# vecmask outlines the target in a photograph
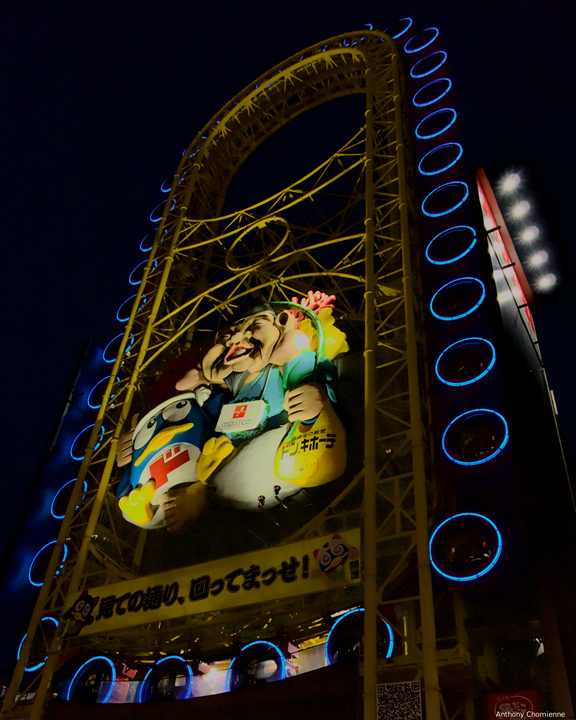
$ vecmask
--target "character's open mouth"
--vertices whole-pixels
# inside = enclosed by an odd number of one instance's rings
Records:
[[[249,355],[254,349],[253,347],[249,346],[235,346],[228,351],[225,358],[225,362],[229,362],[236,359]]]

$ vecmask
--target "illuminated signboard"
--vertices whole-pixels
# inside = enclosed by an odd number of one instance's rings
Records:
[[[349,530],[342,534],[310,539],[296,543],[177,570],[86,590],[74,597],[62,619],[69,621],[64,636],[85,635],[212,611],[281,599],[353,585],[360,584],[360,530]]]

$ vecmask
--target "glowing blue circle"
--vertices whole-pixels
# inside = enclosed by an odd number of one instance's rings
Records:
[[[415,53],[429,46],[435,41],[439,34],[439,29],[435,27],[427,28],[420,33],[420,35],[430,30],[433,31],[433,37],[422,45],[416,48],[412,49],[408,49],[408,45],[419,35],[414,36],[405,43],[404,50],[406,53],[411,54]]]
[[[139,249],[143,252],[148,252],[151,250],[153,243],[153,238],[148,244],[147,242],[145,246],[145,242],[152,234],[153,233],[148,233],[150,234],[145,235],[141,241],[140,244]]]
[[[488,517],[475,513],[460,513],[449,518],[441,523],[436,529],[432,535],[429,542],[429,554],[431,562],[436,571],[448,579],[460,582],[470,581],[478,578],[489,572],[494,566],[500,558],[502,551],[502,536],[496,525]],[[496,534],[498,545],[493,559],[489,565],[481,571],[473,575],[465,577],[452,576],[440,569],[433,559],[432,546],[435,536],[443,526],[455,519],[468,516],[480,518],[488,523],[492,527]]]
[[[329,649],[331,636],[336,628],[345,618],[357,613],[363,613],[365,612],[364,608],[357,608],[341,615],[332,627],[327,637],[325,645],[325,658],[327,666],[331,664]],[[394,637],[392,627],[378,615],[377,616],[377,622],[383,623],[386,626],[388,634],[388,644],[386,654],[387,659],[391,657],[394,650]]]
[[[160,187],[161,192],[170,192],[171,188],[172,178],[171,178],[164,180]],[[166,183],[169,183],[167,188],[166,186],[165,188]]]
[[[129,319],[130,315],[130,313],[125,317],[121,317],[120,314],[121,311],[124,306],[125,305],[136,298],[137,294],[135,293],[124,301],[118,309],[116,316],[116,319],[120,322],[125,322]]]
[[[418,165],[418,169],[421,174],[427,176],[439,174],[454,166],[462,156],[463,152],[463,149],[460,143],[450,142],[438,146],[427,153],[423,156]],[[432,171],[424,171],[422,168],[422,163],[431,155],[441,149],[448,147],[458,147],[458,153],[456,157],[448,164],[440,169]]]
[[[416,62],[413,66],[410,71],[410,75],[415,79],[424,77],[434,72],[440,68],[446,62],[447,58],[447,53],[444,51],[435,51],[429,55],[422,58]],[[422,63],[435,55],[439,55],[443,56],[439,63],[434,67],[432,69],[422,73],[416,73],[415,70],[420,63]]]
[[[102,356],[105,363],[112,363],[116,361],[116,357],[110,358],[107,357],[106,352],[108,349],[115,341],[124,336],[124,333],[120,333],[111,340],[105,348]],[[131,334],[124,353],[129,353],[135,339],[133,334]]]
[[[478,278],[470,277],[461,277],[449,282],[444,285],[435,293],[430,302],[430,309],[433,315],[437,318],[444,321],[451,321],[459,319],[468,315],[474,311],[482,302],[486,295],[485,285]],[[481,297],[473,306],[462,313],[454,316],[443,316],[434,311],[433,306],[434,301],[438,294],[447,288],[465,281],[470,281],[478,283],[481,287]]]
[[[91,402],[92,398],[92,395],[97,388],[103,383],[107,383],[107,382],[111,376],[108,375],[97,382],[93,387],[88,395],[87,402],[88,406],[92,409],[97,409],[101,407],[101,402],[98,404],[94,404]],[[110,400],[114,397],[112,394]]]
[[[55,519],[60,520],[64,518],[65,514],[61,515],[57,515],[54,506],[57,501],[59,495],[65,488],[71,484],[76,482],[76,478],[67,482],[58,490],[53,499],[51,505],[51,514]],[[88,488],[87,482],[83,480],[83,492],[85,493]],[[81,498],[84,499],[84,494]]]
[[[152,210],[149,217],[152,222],[157,222],[161,220],[163,216],[163,215],[162,211],[157,217],[155,216],[154,216],[157,210],[162,207],[163,208],[166,203],[166,200],[163,200]]]
[[[25,666],[24,672],[33,672],[41,668],[45,663],[47,659],[47,655],[44,660],[31,667]],[[20,642],[17,652],[16,656],[17,662],[20,658],[20,655],[22,646],[27,636],[27,633],[25,633]],[[56,628],[58,625],[58,620],[50,616],[46,616],[41,619],[41,623],[48,620],[53,622]]]
[[[453,462],[459,465],[470,466],[482,464],[489,461],[498,455],[506,445],[509,437],[508,425],[504,417],[499,413],[493,410],[482,408],[478,408],[461,414],[452,420],[446,428],[442,437],[442,447],[447,457]],[[479,460],[471,461],[465,461],[459,460],[450,455],[446,447],[446,436],[452,426],[460,419],[466,417],[472,417],[477,414],[483,413],[488,413],[496,416],[502,421],[504,430],[504,435],[499,447],[489,455]]]
[[[281,673],[280,679],[285,679],[286,675],[286,669],[285,660],[279,648],[273,643],[266,641],[255,641],[243,647],[240,651],[237,656],[233,658],[228,669],[225,682],[226,691],[231,692],[231,673],[234,663],[239,657],[242,652],[244,652],[250,648],[256,646],[266,646],[271,648],[276,652],[278,660],[280,661]]]
[[[69,701],[71,698],[73,688],[79,677],[80,677],[83,670],[90,665],[98,661],[105,661],[110,667],[110,673],[111,677],[110,682],[110,687],[106,696],[101,702],[103,703],[107,703],[112,693],[114,684],[116,681],[116,669],[112,661],[108,658],[104,656],[94,656],[84,663],[75,673],[69,685],[65,699]]]
[[[142,280],[133,280],[133,276],[142,266],[147,264],[148,260],[144,260],[135,267],[130,274],[129,279],[129,283],[132,285],[139,285]],[[158,263],[157,260],[154,260],[152,266],[153,269],[157,267]]]
[[[58,542],[55,540],[47,543],[37,552],[30,564],[28,572],[28,577],[30,584],[36,587],[41,587],[43,584],[43,582],[35,582],[32,578],[32,572],[34,565],[36,561],[40,555],[44,550],[52,545],[54,545]],[[59,574],[59,572],[66,560],[68,552],[68,547],[64,543],[62,553],[62,558],[60,563],[55,574]]]
[[[459,226],[454,226],[439,233],[432,239],[426,248],[425,254],[429,262],[433,264],[440,265],[449,264],[454,262],[465,256],[476,244],[476,235],[475,231],[472,227],[463,225]],[[469,246],[459,254],[447,260],[443,260],[441,261],[432,259],[430,253],[430,249],[434,242],[439,239],[455,231],[456,230],[470,230],[472,233],[472,240]]]
[[[69,453],[72,459],[76,461],[80,461],[83,460],[85,455],[78,456],[74,455],[74,450],[75,444],[79,437],[87,431],[92,429],[94,427],[94,423],[88,426],[87,426],[79,433],[71,444]],[[96,451],[100,445],[105,430],[104,426],[101,426],[101,433],[95,446],[93,451]]]
[[[452,182],[443,184],[429,193],[424,199],[421,206],[422,212],[429,217],[440,217],[449,214],[461,206],[465,202],[469,195],[469,189],[467,184],[463,181],[454,181]],[[448,209],[438,212],[428,212],[425,208],[426,202],[435,194],[442,191],[445,188],[456,187],[458,186],[464,189],[463,197],[458,202]]]
[[[188,699],[191,697],[193,686],[193,674],[191,668],[181,656],[167,656],[157,661],[147,672],[144,678],[141,682],[138,689],[136,702],[143,703],[149,677],[153,671],[153,670],[166,661],[175,660],[184,664],[188,676],[186,692],[184,699]]]
[[[459,386],[468,385],[478,381],[486,375],[492,368],[496,361],[496,353],[494,345],[491,342],[484,338],[476,337],[468,337],[451,344],[442,351],[437,360],[435,366],[436,375],[441,382],[451,386]],[[460,382],[456,382],[450,381],[442,377],[439,372],[439,365],[443,356],[451,349],[469,342],[476,341],[480,343],[485,343],[492,349],[492,357],[486,369],[471,379]]]
[[[408,23],[406,27],[398,33],[397,34],[392,36],[393,41],[394,40],[400,37],[409,30],[413,23],[413,22],[412,18],[407,17],[399,20],[398,22],[401,22],[408,21]],[[387,28],[385,32],[389,32]]]
[[[441,78],[434,80],[420,88],[415,94],[412,101],[415,107],[425,107],[435,103],[444,97],[450,90],[452,86],[452,81],[448,78]],[[447,83],[447,86],[445,90],[431,100],[428,100],[424,102],[417,102],[417,96],[431,86],[440,83]]]
[[[424,118],[417,126],[415,132],[416,136],[420,139],[430,139],[439,135],[443,133],[447,130],[453,125],[456,120],[457,116],[456,110],[452,108],[442,108],[444,109],[437,110],[432,113]],[[453,114],[452,118],[446,126],[440,130],[434,133],[430,134],[422,134],[419,130],[424,122],[429,119],[436,115],[447,112],[451,112]]]

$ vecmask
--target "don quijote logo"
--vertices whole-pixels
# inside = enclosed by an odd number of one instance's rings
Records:
[[[240,404],[242,405],[237,405],[234,409],[233,415],[232,417],[233,419],[242,418],[245,416],[248,406],[247,404]]]

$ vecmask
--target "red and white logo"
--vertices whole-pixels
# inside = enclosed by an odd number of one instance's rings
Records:
[[[237,405],[234,410],[233,415],[233,419],[239,418],[243,418],[245,415],[248,407],[247,403],[242,405]]]

